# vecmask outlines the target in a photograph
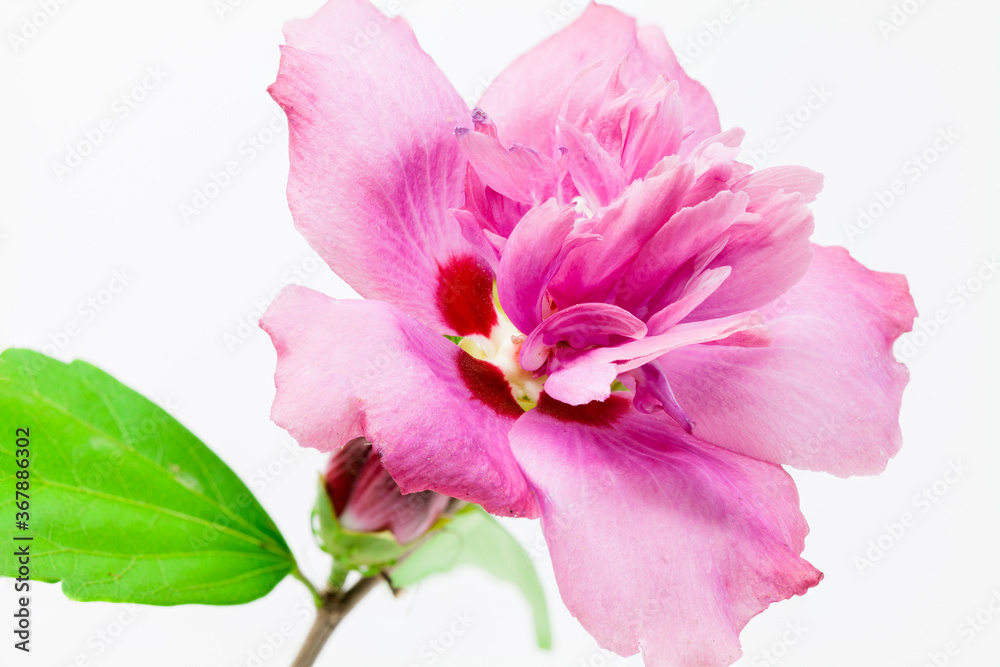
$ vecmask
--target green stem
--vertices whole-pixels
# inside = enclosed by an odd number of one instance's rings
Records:
[[[377,586],[381,578],[380,576],[362,578],[351,588],[345,591],[324,590],[321,595],[322,603],[318,606],[316,618],[299,653],[290,667],[312,667],[332,633],[343,619],[363,597]]]
[[[322,597],[314,585],[306,578],[296,566],[291,572],[292,576],[304,584],[309,590],[314,600],[315,606],[320,607],[323,603],[323,599]]]

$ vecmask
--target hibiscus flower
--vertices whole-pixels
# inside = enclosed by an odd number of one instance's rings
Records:
[[[497,516],[540,517],[563,600],[601,646],[627,656],[641,650],[647,665],[728,664],[740,656],[739,631],[759,611],[817,584],[823,575],[801,557],[808,528],[784,464],[843,476],[878,473],[900,447],[899,406],[908,372],[892,355],[893,340],[911,327],[915,311],[903,276],[869,271],[841,249],[813,246],[811,203],[821,188],[822,176],[798,166],[754,170],[737,160],[742,131],[721,131],[716,110],[705,88],[685,75],[661,32],[606,6],[590,4],[580,19],[512,63],[470,111],[401,18],[389,19],[363,0],[332,0],[310,19],[288,23],[278,76],[269,91],[289,116],[291,171],[287,193],[296,228],[363,300],[337,300],[296,285],[281,293],[261,320],[278,352],[273,419],[304,445],[328,452],[363,436],[404,493],[432,491],[480,504]]]

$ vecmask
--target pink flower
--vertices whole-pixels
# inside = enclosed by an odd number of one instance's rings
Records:
[[[451,498],[431,491],[425,491],[404,496],[397,485],[382,465],[378,454],[374,452],[370,443],[361,437],[352,440],[335,452],[329,461],[325,474],[325,486],[335,514],[343,528],[356,532],[375,532],[390,530],[400,544],[405,544],[423,535],[446,509]]]
[[[739,632],[754,614],[817,584],[822,575],[800,556],[807,531],[794,486],[781,464],[844,475],[879,473],[901,444],[897,413],[908,372],[892,358],[892,342],[911,327],[915,312],[903,276],[868,271],[841,249],[811,245],[812,202],[823,179],[805,168],[780,167],[756,171],[737,161],[741,131],[720,132],[716,110],[706,90],[685,75],[661,34],[606,6],[590,5],[579,20],[520,58],[499,76],[471,113],[401,19],[388,20],[363,0],[332,0],[312,19],[289,23],[277,81],[269,90],[289,116],[291,164],[288,192],[295,225],[321,255],[366,300],[335,300],[303,287],[287,287],[261,320],[278,352],[273,418],[302,444],[327,452],[360,435],[370,440],[403,493],[430,490],[481,504],[494,514],[541,518],[563,599],[600,645],[625,655],[641,650],[648,665],[728,664],[740,655]]]

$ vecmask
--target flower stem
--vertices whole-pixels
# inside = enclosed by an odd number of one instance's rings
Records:
[[[381,577],[367,577],[361,579],[352,587],[345,591],[325,589],[320,595],[321,603],[317,608],[317,615],[302,647],[291,667],[312,667],[327,641],[341,621],[357,604],[363,597],[378,585]]]
[[[293,577],[297,579],[307,587],[311,594],[317,607],[321,606],[323,600],[316,588],[299,570],[296,566],[291,573]]]

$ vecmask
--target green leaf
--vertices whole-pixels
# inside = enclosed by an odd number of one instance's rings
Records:
[[[406,552],[407,547],[399,544],[389,530],[375,533],[360,533],[347,530],[342,527],[335,514],[323,480],[321,475],[319,481],[319,489],[313,515],[314,534],[320,547],[334,558],[334,564],[330,578],[331,588],[340,588],[348,571],[355,570],[366,576],[374,576],[383,569],[392,565]]]
[[[480,567],[500,579],[515,583],[528,602],[533,612],[538,646],[547,649],[551,647],[550,625],[545,597],[531,560],[518,542],[489,514],[479,506],[470,504],[464,508],[448,523],[433,535],[411,555],[407,557],[389,574],[393,585],[400,588],[412,585],[433,574],[447,571],[464,564]]]
[[[51,582],[62,581],[63,592],[72,599],[169,605],[189,603],[242,604],[263,596],[296,567],[294,560],[278,529],[241,480],[203,443],[158,406],[95,367],[80,361],[65,364],[29,350],[10,349],[0,354],[0,519],[8,531],[34,539],[15,543],[30,545],[31,579]],[[29,529],[15,530],[15,474],[22,470],[15,455],[17,429],[29,429]],[[0,575],[17,577],[18,565],[9,534],[0,556]]]

